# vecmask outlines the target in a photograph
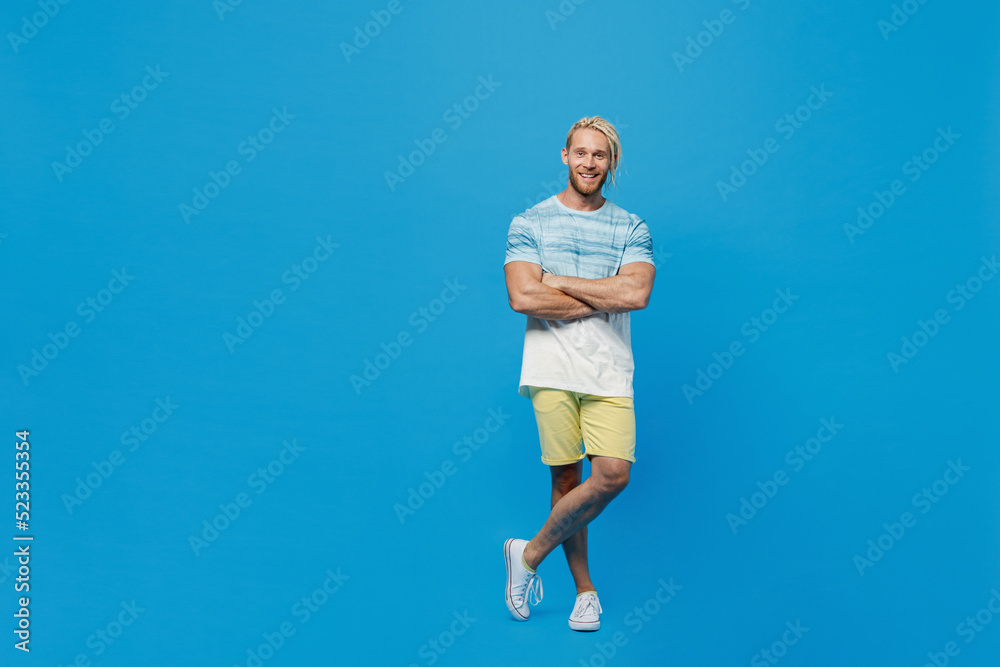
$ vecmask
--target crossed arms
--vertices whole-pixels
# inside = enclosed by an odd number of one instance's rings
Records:
[[[595,280],[543,273],[541,265],[523,261],[514,261],[505,265],[505,274],[510,306],[516,312],[547,320],[572,320],[599,312],[608,313],[620,313],[643,309],[647,307],[655,276],[655,267],[647,262],[632,262],[621,267],[617,275]]]

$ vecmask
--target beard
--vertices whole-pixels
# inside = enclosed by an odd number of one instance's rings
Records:
[[[607,171],[598,179],[591,181],[584,181],[576,171],[571,170],[569,173],[570,177],[570,184],[580,195],[588,196],[600,191],[608,175]]]

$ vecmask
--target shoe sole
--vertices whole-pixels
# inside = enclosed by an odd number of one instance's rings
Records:
[[[575,622],[571,620],[569,622],[569,626],[572,630],[584,632],[596,631],[600,629],[600,621],[588,623],[586,622]]]
[[[510,548],[515,538],[509,538],[505,543],[504,548],[504,552],[507,577],[505,595],[505,600],[509,611],[514,619],[518,621],[527,621],[529,617],[526,615],[522,615],[520,611],[513,604],[510,593],[511,589],[511,574],[512,568]]]

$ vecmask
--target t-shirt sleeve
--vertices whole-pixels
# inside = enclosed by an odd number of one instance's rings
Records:
[[[505,264],[515,261],[525,261],[541,265],[536,233],[534,227],[530,221],[521,215],[517,215],[513,219],[508,231]]]
[[[655,265],[651,236],[645,221],[640,219],[632,230],[625,247],[622,259],[622,265],[639,261],[643,261]]]

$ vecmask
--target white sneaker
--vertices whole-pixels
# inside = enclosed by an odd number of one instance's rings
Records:
[[[593,590],[579,594],[576,598],[575,606],[569,620],[569,627],[574,630],[579,631],[595,631],[600,629],[600,614],[602,610],[597,594]]]
[[[531,605],[536,605],[541,601],[543,593],[541,578],[536,574],[531,573],[524,567],[522,559],[524,550],[528,542],[525,540],[512,538],[505,541],[504,550],[507,574],[506,592],[505,596],[508,609],[516,621],[527,621],[530,615],[529,600]]]

